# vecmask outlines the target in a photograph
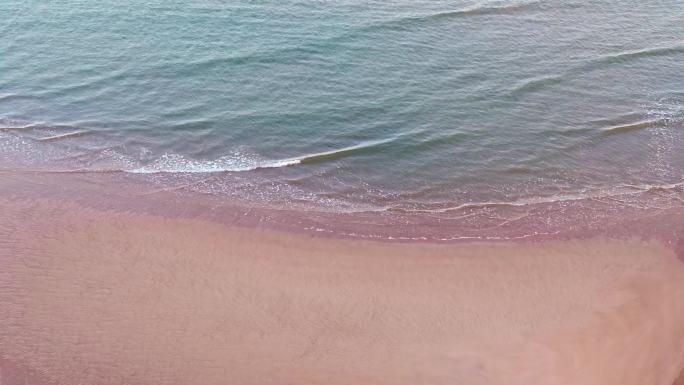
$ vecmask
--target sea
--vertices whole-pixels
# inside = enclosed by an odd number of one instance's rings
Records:
[[[306,231],[366,238],[438,240],[526,238],[580,230],[590,233],[644,220],[660,212],[681,219],[684,206],[684,2],[680,0],[538,0],[475,1],[413,0],[233,0],[1,0],[0,9],[0,173],[44,175],[59,183],[71,184],[75,175],[115,186],[128,183],[149,186],[148,194],[173,192],[179,201],[211,200],[211,207],[241,207],[261,213],[256,223],[273,221]]]

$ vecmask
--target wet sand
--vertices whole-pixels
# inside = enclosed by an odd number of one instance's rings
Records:
[[[367,242],[316,238],[307,235],[226,226],[205,221],[99,210],[67,202],[18,198],[0,198],[0,384],[198,384],[492,384],[672,385],[684,365],[684,267],[671,250],[655,242],[601,239],[515,243],[480,243],[447,245]]]

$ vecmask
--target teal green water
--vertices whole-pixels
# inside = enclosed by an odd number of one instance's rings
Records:
[[[3,169],[114,171],[137,173],[158,183],[189,181],[194,189],[231,198],[337,210],[443,210],[468,204],[494,202],[530,202],[610,195],[612,191],[679,186],[684,178],[684,2],[677,0],[649,1],[331,1],[153,1],[3,0],[0,4],[0,164]]]

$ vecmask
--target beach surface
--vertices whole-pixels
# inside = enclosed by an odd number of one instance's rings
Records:
[[[602,238],[568,241],[437,244],[376,242],[321,238],[264,229],[244,228],[197,220],[93,208],[58,200],[2,197],[0,203],[0,384],[25,384],[416,384],[673,385],[684,365],[684,267],[673,251],[657,242]]]
[[[0,5],[0,293],[0,385],[684,385],[684,0],[558,1],[535,0],[325,1],[1,0]]]

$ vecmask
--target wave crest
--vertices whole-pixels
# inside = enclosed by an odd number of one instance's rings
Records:
[[[430,15],[425,18],[436,19],[440,18],[474,16],[493,15],[506,15],[526,11],[534,8],[540,5],[540,1],[532,1],[530,2],[517,3],[500,5],[489,5],[485,4],[459,10],[449,11],[442,12]]]
[[[181,155],[173,154],[165,154],[148,165],[133,169],[127,170],[124,172],[143,174],[168,173],[202,173],[235,172],[250,171],[263,168],[272,168],[283,167],[297,164],[300,162],[295,159],[290,160],[260,161],[250,156],[239,154],[230,155],[211,160],[195,160]]]
[[[600,129],[604,135],[608,135],[624,133],[629,132],[636,131],[653,127],[657,126],[660,122],[657,120],[646,120],[640,121],[634,123],[630,123],[614,125]]]
[[[210,160],[193,160],[181,155],[171,154],[166,154],[146,166],[124,171],[132,173],[143,173],[147,174],[158,173],[201,173],[234,172],[252,171],[260,169],[277,168],[292,166],[300,164],[312,164],[339,159],[345,157],[370,151],[377,146],[390,142],[392,140],[381,140],[377,141],[366,142],[356,145],[334,150],[310,154],[297,157],[275,160],[262,160],[254,156],[239,153]]]
[[[591,59],[579,65],[559,74],[551,74],[535,78],[525,79],[511,87],[509,91],[509,96],[514,98],[529,93],[537,91],[544,88],[557,85],[569,80],[583,75],[590,71],[596,70],[611,65],[628,63],[637,60],[645,58],[676,55],[684,53],[684,46],[680,45],[653,47],[637,50],[626,51],[602,55]]]

